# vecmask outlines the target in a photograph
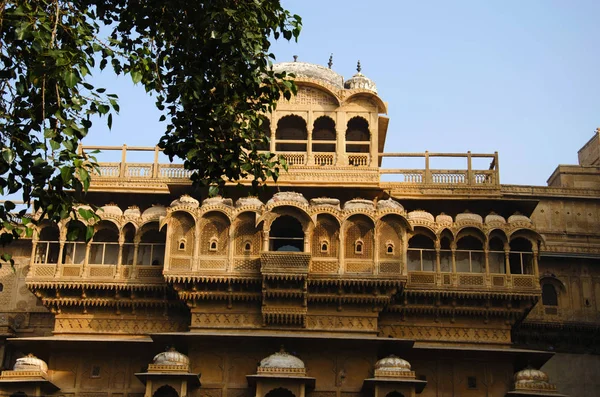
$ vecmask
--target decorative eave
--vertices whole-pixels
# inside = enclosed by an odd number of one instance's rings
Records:
[[[259,374],[255,375],[246,375],[247,381],[249,386],[252,387],[256,386],[257,381],[285,381],[304,384],[308,389],[314,389],[316,384],[316,378],[312,377],[301,376],[288,374]]]
[[[179,372],[168,370],[160,372],[159,371],[153,372],[135,373],[135,375],[145,386],[149,379],[150,380],[170,379],[173,380],[183,380],[187,381],[188,387],[191,388],[197,388],[201,386],[200,377],[202,375],[186,372]]]
[[[444,286],[445,289],[424,289],[408,285],[407,285],[405,289],[406,296],[409,297],[412,295],[416,296],[439,297],[463,298],[494,299],[523,300],[538,300],[541,295],[541,290],[537,288],[533,290],[525,292],[518,291],[512,292],[507,291],[481,290],[468,290],[464,289],[448,290],[449,286]]]
[[[42,371],[19,371],[9,370],[7,371],[2,371],[0,378],[0,389],[2,386],[19,385],[24,385],[22,386],[30,385],[34,387],[39,386],[44,393],[50,394],[60,390],[59,387],[47,379],[47,375]]]

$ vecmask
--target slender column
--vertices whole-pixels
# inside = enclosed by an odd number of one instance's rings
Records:
[[[87,270],[89,259],[90,252],[91,248],[91,244],[94,240],[92,239],[84,246],[86,246],[85,253],[84,262],[81,270],[80,277],[84,277],[87,276]]]
[[[457,246],[455,242],[451,242],[451,248],[452,268],[452,285],[456,286],[457,284],[458,286],[458,279],[456,263],[456,252]]]
[[[270,152],[275,152],[276,150],[276,135],[277,125],[276,121],[274,117],[271,118],[270,129]]]
[[[314,165],[314,160],[312,150],[312,143],[313,123],[314,125],[313,118],[313,113],[310,109],[307,113],[307,153],[306,164],[309,165]]]
[[[472,167],[472,160],[471,151],[468,151],[467,154],[467,185],[471,185],[475,182],[473,180]]]
[[[308,253],[310,252],[310,234],[307,230],[304,234],[304,242],[303,240],[304,245],[303,252]]]
[[[436,261],[436,270],[435,268],[436,273],[441,273],[441,243],[439,239],[435,241]]]
[[[147,379],[146,388],[144,397],[152,397],[152,381],[151,379]]]
[[[490,274],[489,259],[489,249],[485,248],[487,249],[484,249],[485,270],[485,272],[488,276]]]
[[[510,276],[511,274],[509,256],[510,250],[510,246],[507,244],[506,243],[504,247],[505,259],[505,270],[507,275]]]
[[[262,251],[264,252],[268,252],[269,250],[269,239],[270,229],[265,229],[263,232],[263,247]]]
[[[197,271],[200,264],[199,261],[200,254],[201,234],[200,223],[195,223],[195,228],[193,252],[192,261],[192,269]]]
[[[371,159],[370,163],[370,167],[378,167],[379,161],[378,135],[378,115],[370,115],[371,122],[369,127],[371,137],[370,138],[370,155]]]
[[[532,248],[533,264],[533,273],[536,277],[537,280],[539,277],[538,257],[539,253],[537,249],[535,247],[533,250]]]
[[[181,397],[187,397],[187,380],[183,380],[181,386]]]
[[[152,172],[152,176],[154,179],[158,178],[159,172],[159,160],[158,162],[159,156],[159,147],[157,146],[155,146],[154,153],[154,160]]]
[[[427,183],[432,183],[432,181],[430,169],[430,161],[429,152],[427,151],[425,151],[425,169],[424,182]]]
[[[374,243],[373,262],[374,260],[373,274],[379,274],[379,255],[380,245],[378,229],[377,225],[375,225],[374,236]]]
[[[337,110],[336,115],[336,166],[347,166],[346,145],[345,135],[346,125],[346,113]]]
[[[125,143],[122,148],[122,153],[121,162],[120,166],[119,175],[121,178],[125,176],[126,170],[126,160],[127,146]]]
[[[63,259],[64,246],[66,242],[65,240],[60,240],[59,243],[59,251],[55,273],[55,277],[60,277],[62,266],[63,268],[62,257]],[[33,252],[35,253],[35,246]]]
[[[134,240],[134,252],[132,268],[130,277],[133,278],[137,278],[137,271],[138,255],[140,239],[136,236]]]
[[[122,266],[123,258],[122,260],[123,253],[123,249],[124,239],[123,230],[121,230],[118,241],[119,245],[118,255],[117,262],[116,270],[115,274],[115,278],[120,278],[122,274]]]
[[[345,238],[344,225],[342,224],[340,228],[339,239],[339,250],[338,254],[339,260],[339,266],[338,270],[339,274],[344,274],[345,272]]]
[[[229,230],[228,256],[228,260],[226,266],[226,271],[231,271],[233,268],[235,245],[235,231],[233,225],[234,224],[231,224]]]

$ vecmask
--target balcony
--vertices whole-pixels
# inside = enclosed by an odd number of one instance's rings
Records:
[[[424,188],[436,190],[451,189],[454,194],[462,189],[476,194],[481,193],[486,194],[499,189],[498,154],[454,153],[379,153],[380,160],[389,159],[390,163],[406,160],[422,160],[422,168],[391,168],[387,167],[375,168],[370,153],[351,152],[341,155],[337,152],[301,151],[283,151],[275,153],[283,155],[289,166],[289,173],[282,173],[277,183],[298,185],[320,183],[345,186],[351,183],[367,184],[393,190],[401,189],[404,194]],[[161,151],[158,147],[129,147],[125,145],[121,147],[95,146],[80,146],[82,152],[100,150],[98,171],[93,175],[92,190],[108,191],[112,190],[159,191],[168,191],[167,184],[189,184],[191,171],[184,169],[183,164],[159,163]],[[431,166],[431,162],[438,158],[464,161],[464,167],[453,169],[436,169]],[[145,162],[128,162],[127,157],[136,154],[136,160],[149,154],[154,154]],[[120,153],[121,161],[106,162],[101,160],[112,160]],[[489,166],[481,167],[481,160],[489,162]]]

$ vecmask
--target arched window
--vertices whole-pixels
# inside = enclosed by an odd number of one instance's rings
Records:
[[[456,258],[456,268],[457,272],[470,273],[482,273],[485,269],[485,255],[483,249],[483,242],[477,238],[471,235],[465,235],[464,237],[460,237],[457,241]]]
[[[370,135],[368,122],[364,118],[357,116],[348,121],[346,133],[346,152],[351,153],[368,153],[370,150]]]
[[[54,264],[58,263],[60,245],[59,230],[57,226],[53,225],[45,225],[40,233],[35,256],[35,263],[46,264],[44,263]]]
[[[556,289],[552,284],[548,283],[544,283],[542,286],[542,302],[544,306],[558,306],[558,295]]]
[[[336,135],[335,122],[329,117],[325,116],[321,116],[314,121],[312,137],[313,141],[312,148],[313,152],[336,152]]]
[[[364,244],[362,240],[357,240],[355,243],[355,254],[362,255],[363,253],[363,246]]]
[[[88,261],[89,264],[96,264],[115,265],[117,264],[119,248],[119,232],[116,226],[112,223],[108,221],[101,221],[96,228],[97,230],[94,235],[93,240],[90,246]]]
[[[68,241],[64,244],[62,263],[65,264],[83,264],[85,260],[86,246],[85,240],[86,228],[81,222],[73,220],[69,222],[68,226],[67,237]]]
[[[210,242],[209,249],[211,251],[217,251],[218,247],[218,240],[216,238],[212,238]]]
[[[186,240],[185,238],[181,238],[178,242],[178,249],[181,251],[185,251],[186,247]]]
[[[500,238],[496,237],[492,237],[489,242],[488,262],[489,262],[490,273],[499,274],[506,274],[505,266],[505,262],[504,243]]]
[[[530,241],[522,237],[518,237],[510,242],[510,250],[509,259],[511,274],[533,274],[533,260],[532,245]]]
[[[436,255],[434,245],[434,241],[428,236],[421,234],[417,234],[409,239],[407,255],[408,261],[408,271],[435,271]]]
[[[244,245],[244,252],[251,252],[252,250],[252,246],[251,242],[245,242]]]
[[[261,117],[262,124],[261,125],[261,138],[259,142],[257,142],[257,150],[262,150],[266,151],[270,150],[269,145],[271,131],[270,124],[270,120],[265,117]]]
[[[395,254],[394,253],[394,246],[393,242],[387,242],[386,245],[386,254],[391,255]]]
[[[134,243],[136,231],[134,225],[129,223],[123,227],[122,232],[124,239],[122,255],[122,265],[133,265],[135,245]]]
[[[276,132],[276,151],[285,152],[307,152],[307,144],[308,134],[305,120],[301,117],[296,115],[288,115],[279,120]]]
[[[281,251],[304,252],[304,232],[301,223],[294,217],[287,215],[283,215],[276,219],[271,226],[270,234],[269,236],[270,244],[269,251]]]
[[[164,264],[166,236],[164,230],[160,232],[158,222],[151,222],[151,223],[144,225],[140,231],[141,235],[140,243],[138,247],[137,265],[142,265],[163,266]]]
[[[326,241],[322,241],[321,244],[321,253],[328,253],[329,249],[329,243]]]

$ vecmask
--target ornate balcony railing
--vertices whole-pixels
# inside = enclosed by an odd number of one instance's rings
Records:
[[[409,271],[407,287],[411,287],[416,289],[423,288],[439,288],[447,290],[449,288],[490,291],[506,291],[533,292],[539,290],[539,281],[535,275],[518,275],[475,273],[442,273],[423,271]]]
[[[462,187],[497,188],[499,184],[498,154],[454,153],[425,153],[380,153],[378,158],[399,160],[414,159],[422,159],[424,163],[422,168],[379,168],[380,180],[394,184],[408,185],[451,186]],[[160,148],[156,147],[129,147],[125,145],[121,147],[97,146],[84,146],[80,147],[81,152],[99,150],[104,153],[121,151],[121,162],[100,162],[98,170],[94,173],[93,177],[100,181],[126,178],[132,181],[147,180],[155,180],[156,182],[178,180],[184,181],[190,178],[191,172],[185,169],[182,164],[163,164],[159,163]],[[299,166],[320,167],[373,167],[375,163],[371,157],[370,153],[345,153],[345,157],[339,159],[336,153],[322,152],[278,152],[286,159],[290,167],[290,172],[301,172],[306,168]],[[432,158],[447,158],[457,160],[465,160],[466,166],[462,169],[436,169],[429,166]],[[127,162],[127,156],[128,152],[139,152],[154,153],[154,161],[142,162]],[[474,159],[485,159],[490,160],[489,167],[485,169],[475,169],[472,164]]]

